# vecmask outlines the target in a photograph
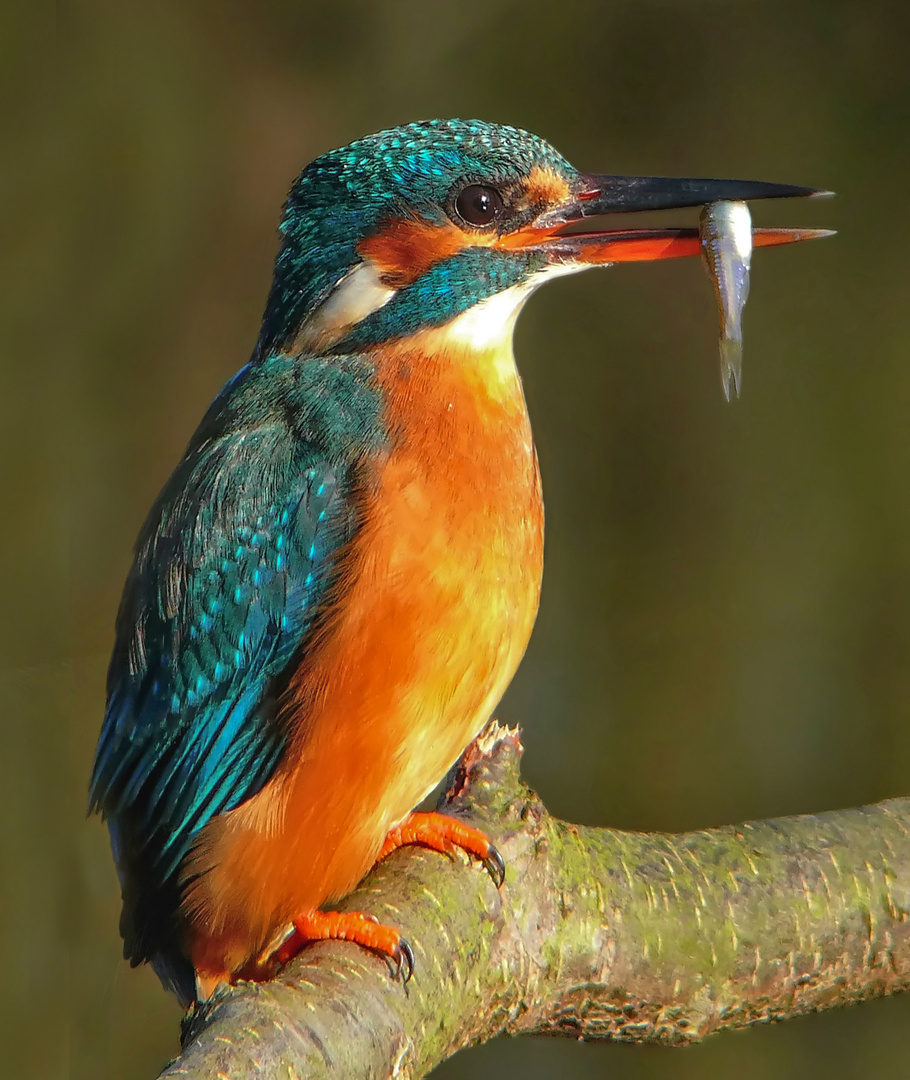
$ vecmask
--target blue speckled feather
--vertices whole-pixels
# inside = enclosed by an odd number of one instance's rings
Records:
[[[108,819],[124,892],[124,931],[127,953],[135,959],[147,958],[164,932],[155,905],[169,907],[176,903],[178,866],[201,829],[214,816],[234,808],[259,791],[275,770],[288,739],[287,719],[281,713],[281,692],[339,574],[340,553],[357,530],[357,468],[367,450],[376,450],[382,440],[379,406],[368,363],[357,357],[299,360],[278,357],[245,369],[216,400],[143,527],[118,617],[117,639],[108,677],[108,702],[91,784],[91,801]]]

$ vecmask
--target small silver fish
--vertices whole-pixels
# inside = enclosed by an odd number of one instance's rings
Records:
[[[752,245],[752,229],[750,212],[745,202],[721,201],[704,205],[699,218],[699,233],[704,261],[715,290],[720,322],[719,347],[721,379],[726,399],[730,401],[734,392],[738,398],[740,393],[742,365],[742,314],[749,292]]]

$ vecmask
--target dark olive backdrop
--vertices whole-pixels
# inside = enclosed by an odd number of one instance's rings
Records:
[[[279,206],[296,171],[313,156],[367,132],[422,116],[475,116],[524,126],[545,136],[580,167],[599,171],[755,177],[835,188],[836,201],[756,206],[757,223],[837,227],[837,239],[756,255],[747,323],[743,400],[727,407],[718,381],[712,291],[695,261],[614,268],[549,285],[522,316],[515,339],[542,462],[548,514],[545,592],[535,639],[498,717],[524,726],[526,775],[555,813],[586,823],[668,830],[859,804],[910,792],[910,377],[909,359],[910,20],[899,3],[544,2],[207,2],[63,3],[56,59],[47,40],[7,52],[34,76],[21,120],[7,122],[7,163],[14,190],[3,300],[11,324],[1,407],[14,473],[7,490],[0,776],[4,1058],[13,1077],[150,1078],[177,1048],[179,1011],[148,971],[131,972],[119,959],[118,892],[103,827],[84,818],[85,787],[100,719],[113,619],[137,527],[214,392],[249,356],[269,281]],[[910,996],[710,1040],[690,1050],[505,1040],[461,1055],[440,1070],[440,1077],[879,1077],[905,1070],[910,1049]],[[53,122],[43,88],[56,66],[61,93]],[[63,288],[51,290],[47,269],[62,252]]]

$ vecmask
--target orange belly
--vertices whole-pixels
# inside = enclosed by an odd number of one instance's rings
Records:
[[[344,599],[291,681],[288,698],[293,734],[285,759],[270,783],[253,799],[208,825],[188,862],[186,906],[188,950],[198,970],[235,972],[260,953],[290,920],[350,891],[371,866],[387,833],[436,785],[491,714],[510,681],[527,645],[537,610],[542,568],[543,515],[536,459],[520,382],[508,355],[449,346],[437,330],[381,354],[377,375],[385,391],[391,440],[387,458],[377,463],[354,551],[349,561],[350,588],[341,590]]]

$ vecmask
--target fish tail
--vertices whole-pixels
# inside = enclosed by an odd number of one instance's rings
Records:
[[[719,345],[720,367],[722,385],[727,401],[731,401],[734,395],[739,398],[741,390],[742,366],[742,342],[741,337],[737,340],[729,338],[721,338]]]

